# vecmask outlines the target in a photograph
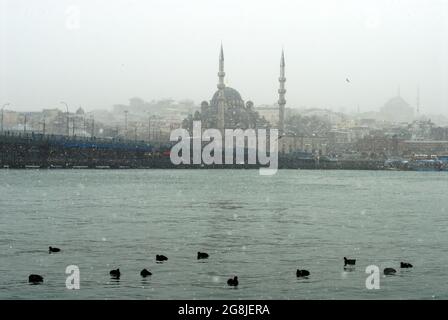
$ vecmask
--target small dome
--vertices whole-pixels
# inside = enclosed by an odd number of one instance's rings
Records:
[[[236,106],[240,107],[244,107],[244,102],[241,97],[240,93],[236,90],[230,87],[225,87],[224,90],[224,97],[226,106],[232,106],[236,107]],[[220,90],[216,91],[212,98],[211,102],[211,106],[216,107],[218,106],[218,101],[219,91]]]
[[[84,110],[80,107],[79,107],[76,112],[77,115],[84,115],[85,114]]]

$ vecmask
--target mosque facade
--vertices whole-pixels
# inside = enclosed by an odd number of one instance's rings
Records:
[[[219,65],[217,90],[213,95],[210,101],[203,101],[201,104],[201,109],[188,119],[184,121],[183,126],[187,128],[192,128],[193,121],[201,121],[202,129],[213,128],[219,129],[222,133],[226,129],[242,129],[277,128],[279,133],[278,147],[280,153],[291,153],[299,150],[322,154],[325,153],[326,145],[326,141],[321,141],[322,139],[299,137],[285,131],[285,116],[286,96],[285,58],[283,49],[280,57],[279,87],[277,91],[278,97],[278,113],[276,121],[268,121],[265,117],[261,116],[254,106],[252,100],[244,101],[240,93],[235,89],[225,85],[224,52],[222,45],[221,46],[219,56]]]
[[[224,64],[224,51],[222,45],[221,46],[219,57],[219,65],[217,91],[213,95],[210,101],[203,101],[201,104],[201,110],[199,114],[196,114],[193,120],[201,120],[203,129],[210,128],[217,128],[222,132],[226,129],[234,129],[239,128],[243,129],[254,128],[269,128],[273,125],[259,114],[254,107],[254,103],[250,100],[245,102],[238,90],[225,85],[224,81],[225,77]]]

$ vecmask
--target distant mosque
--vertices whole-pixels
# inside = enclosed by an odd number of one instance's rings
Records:
[[[384,120],[399,123],[399,122],[408,123],[412,122],[414,119],[414,109],[402,98],[400,92],[399,88],[397,96],[394,97],[388,100],[380,110],[380,117]],[[417,104],[417,114],[419,111],[419,107]]]
[[[217,90],[213,95],[210,102],[204,101],[201,104],[201,111],[196,113],[183,121],[183,128],[191,128],[193,121],[201,120],[203,129],[210,128],[217,128],[222,132],[226,129],[234,129],[238,128],[243,129],[254,128],[271,128],[273,124],[270,123],[254,109],[254,103],[251,101],[244,102],[240,94],[236,89],[226,86],[224,82],[225,73],[224,68],[224,51],[221,44],[219,59],[219,66]],[[279,126],[279,134],[283,133],[284,119],[284,110],[286,102],[285,97],[286,90],[284,86],[286,79],[284,75],[285,64],[283,51],[282,51],[280,67],[280,89],[278,90],[279,96],[279,118],[278,122]]]

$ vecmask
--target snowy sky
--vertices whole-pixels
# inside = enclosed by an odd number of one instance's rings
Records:
[[[353,112],[359,103],[361,111],[378,110],[389,97],[395,96],[400,85],[402,98],[414,106],[419,86],[423,112],[448,114],[448,1],[438,0],[336,0],[263,1],[257,0],[115,0],[111,1],[87,0],[0,0],[0,104],[11,102],[10,108],[17,110],[36,110],[45,107],[62,107],[59,102],[64,99],[72,109],[82,106],[87,109],[109,108],[115,103],[126,103],[130,97],[138,96],[148,100],[166,98],[181,99],[190,98],[196,101],[209,100],[216,89],[219,47],[222,40],[225,52],[226,84],[239,90],[244,100],[253,100],[256,105],[274,103],[277,99],[279,64],[281,49],[285,48],[287,107],[322,107]]]

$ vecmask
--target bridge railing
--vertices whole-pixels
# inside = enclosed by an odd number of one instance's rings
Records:
[[[59,144],[68,147],[93,147],[97,146],[101,147],[132,148],[136,148],[148,150],[154,148],[154,145],[142,140],[134,140],[118,138],[102,138],[94,137],[72,136],[49,134],[45,134],[32,132],[14,131],[4,131],[0,133],[0,140],[14,140],[18,141],[22,140],[26,140],[30,142],[40,142],[44,141],[51,144]]]

